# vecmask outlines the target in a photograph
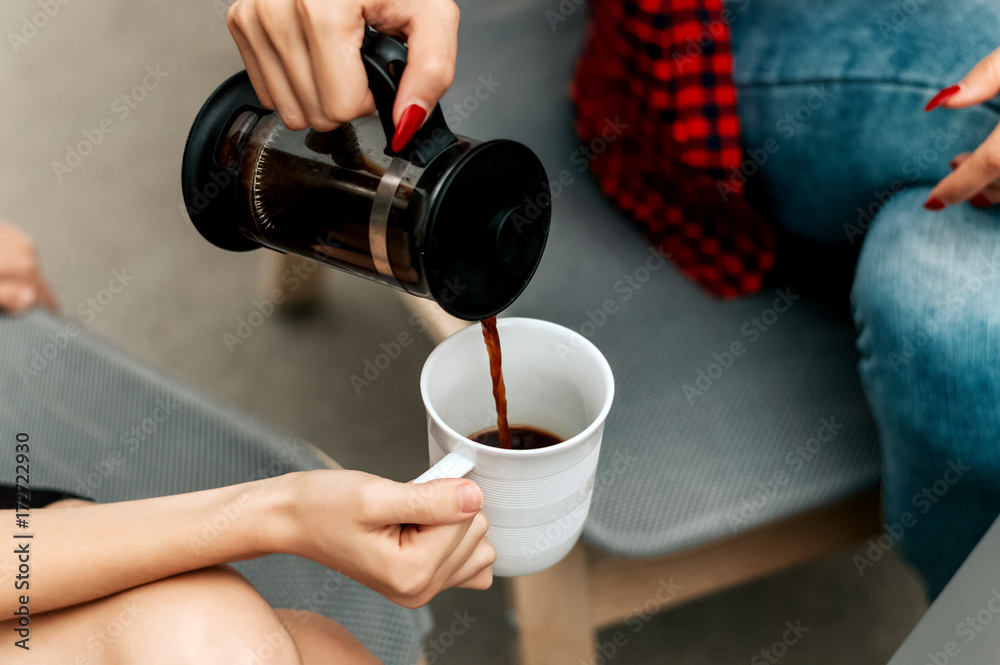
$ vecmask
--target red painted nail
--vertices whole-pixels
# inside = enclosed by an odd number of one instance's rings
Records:
[[[985,195],[981,194],[977,194],[970,199],[970,204],[977,208],[989,208],[994,205]]]
[[[946,204],[940,200],[935,198],[927,200],[923,205],[924,208],[931,211],[937,211],[942,209],[946,207]]]
[[[392,148],[393,152],[400,152],[409,142],[422,125],[427,114],[426,110],[416,104],[412,104],[403,111],[393,137],[392,144]]]
[[[925,112],[928,112],[933,110],[950,97],[957,93],[961,88],[957,85],[952,85],[941,90],[930,100],[924,108]]]

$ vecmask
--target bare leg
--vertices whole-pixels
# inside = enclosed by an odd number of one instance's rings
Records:
[[[195,571],[131,589],[91,602],[31,617],[29,651],[15,647],[14,621],[0,622],[0,635],[6,636],[0,646],[0,662],[10,665],[49,663],[85,663],[89,665],[122,665],[136,663],[147,665],[179,665],[211,663],[221,665],[245,665],[259,663],[271,665],[304,665],[297,646],[276,613],[244,578],[227,565]]]
[[[379,665],[379,661],[344,627],[325,616],[303,610],[277,609],[276,612],[295,641],[304,665]]]
[[[216,663],[286,665],[379,665],[379,661],[358,642],[344,627],[329,618],[308,611],[271,608],[244,577],[227,565],[188,573],[152,583],[85,604],[31,617],[29,651],[14,646],[14,621],[0,622],[0,634],[13,637],[0,647],[0,662],[8,664],[51,662],[83,663],[95,665]],[[71,499],[54,503],[45,508],[73,510],[90,502]]]

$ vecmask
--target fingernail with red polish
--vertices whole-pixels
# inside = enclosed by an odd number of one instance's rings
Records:
[[[940,200],[935,198],[927,200],[923,205],[924,208],[930,211],[937,211],[942,209],[946,207],[946,204]]]
[[[958,168],[958,163],[956,160],[953,160],[949,161],[949,167],[953,170],[957,168]]]
[[[416,104],[412,104],[403,111],[393,137],[392,144],[392,148],[393,152],[400,152],[409,142],[421,126],[427,114],[426,110]]]
[[[957,85],[952,85],[941,90],[928,102],[924,109],[927,112],[934,110],[943,102],[958,92],[961,88]]]
[[[970,199],[970,203],[973,207],[980,208],[989,208],[994,205],[984,194],[978,194]]]

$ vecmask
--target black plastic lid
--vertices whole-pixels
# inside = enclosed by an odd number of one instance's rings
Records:
[[[495,140],[472,147],[446,174],[437,174],[433,162],[421,179],[421,186],[426,180],[432,194],[423,252],[425,273],[432,296],[448,313],[466,320],[481,320],[494,315],[508,307],[526,287],[541,260],[551,221],[551,195],[544,168],[535,154],[522,144],[506,140]],[[438,159],[447,160],[449,155],[445,153]]]
[[[268,113],[262,106],[244,70],[226,80],[206,101],[195,120],[187,140],[182,165],[182,189],[187,212],[196,228],[205,238],[218,247],[233,251],[248,251],[261,246],[240,232],[241,214],[238,197],[239,177],[237,172],[219,163],[217,155],[220,142],[241,112],[251,110],[261,115]]]

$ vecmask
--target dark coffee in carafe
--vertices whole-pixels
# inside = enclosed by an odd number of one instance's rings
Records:
[[[379,113],[344,124],[328,133],[289,130],[275,113],[262,108],[244,71],[226,82],[206,102],[192,127],[185,152],[182,179],[186,210],[200,233],[217,246],[238,252],[263,247],[310,257],[319,262],[437,302],[450,314],[469,321],[485,320],[506,308],[525,288],[540,260],[549,230],[551,194],[544,167],[527,147],[506,139],[484,142],[451,133],[438,106],[408,145],[397,153],[391,149],[393,103],[406,58],[406,48],[394,39],[369,31],[360,51]]]

